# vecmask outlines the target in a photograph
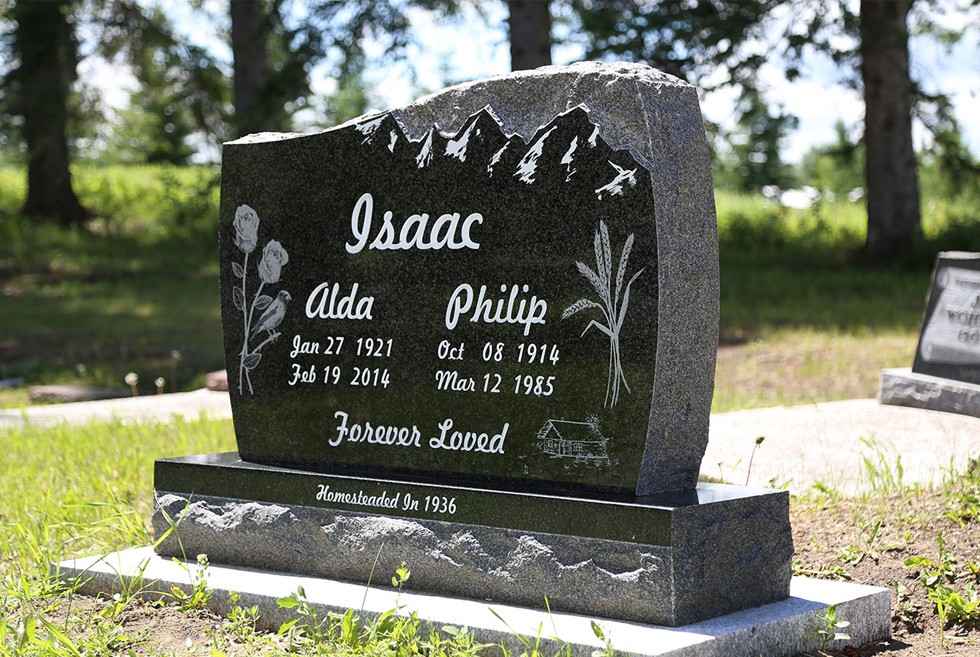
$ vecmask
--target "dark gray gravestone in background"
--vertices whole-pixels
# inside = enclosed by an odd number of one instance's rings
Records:
[[[878,398],[881,403],[957,413],[980,417],[980,253],[944,252],[938,255],[926,304],[917,350],[912,368],[884,369],[881,374]]]
[[[179,542],[171,535],[157,549],[164,554],[206,552],[214,561],[365,581],[375,563],[384,572],[407,560],[413,568],[412,584],[424,590],[538,605],[546,594],[555,609],[678,625],[788,596],[792,547],[786,493],[696,484],[707,439],[718,331],[718,273],[716,227],[708,155],[695,89],[643,65],[584,64],[540,69],[451,88],[399,110],[368,116],[315,135],[254,135],[224,148],[220,237],[222,318],[238,453],[158,461],[156,531],[166,531],[166,517],[183,516]]]
[[[980,385],[980,254],[956,252],[939,253],[933,273],[931,288],[927,298],[923,324],[913,366],[913,372],[972,383]]]

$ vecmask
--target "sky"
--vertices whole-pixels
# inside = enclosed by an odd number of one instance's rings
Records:
[[[467,4],[462,16],[456,19],[434,18],[422,10],[411,13],[414,40],[402,60],[368,68],[367,81],[373,89],[373,109],[396,107],[450,84],[509,72],[505,2],[479,2],[480,16],[473,5]],[[761,72],[769,101],[799,118],[799,127],[784,143],[783,160],[796,163],[810,148],[835,141],[834,125],[840,119],[857,133],[864,113],[860,94],[840,84],[842,74],[826,56],[810,55],[803,60],[803,76],[791,83],[785,80],[777,61],[766,65]],[[948,51],[929,36],[914,36],[910,43],[912,74],[928,92],[942,91],[952,96],[957,117],[972,153],[980,156],[980,35],[977,30]],[[162,4],[174,20],[178,30],[230,63],[230,48],[217,37],[213,26],[189,13],[188,4],[179,0],[165,0]],[[124,106],[128,97],[125,89],[134,85],[131,74],[90,58],[83,63],[82,73],[91,77],[102,90],[107,103],[116,107]],[[705,118],[731,130],[736,91],[728,89],[700,96]],[[556,26],[556,37],[565,42],[553,49],[554,64],[567,64],[581,59],[584,50],[573,34],[562,33],[563,27]],[[313,70],[313,92],[327,94],[334,88],[328,65]],[[219,20],[225,18],[224,0],[205,0],[205,4]],[[954,27],[966,20],[980,20],[980,10],[971,16],[951,15],[942,19]],[[383,48],[375,41],[365,44],[370,60],[382,60]],[[921,147],[929,137],[919,124],[913,129],[917,145]]]

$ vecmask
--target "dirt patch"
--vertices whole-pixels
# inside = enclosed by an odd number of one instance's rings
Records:
[[[963,656],[976,657],[980,652],[980,622],[949,620],[942,626],[936,603],[928,597],[932,588],[935,596],[938,586],[945,586],[965,597],[980,587],[980,575],[973,569],[980,567],[980,525],[975,517],[963,517],[954,490],[953,495],[924,493],[896,495],[868,502],[828,499],[796,502],[791,511],[797,567],[808,575],[885,587],[892,591],[892,640],[832,655],[898,655],[902,657]],[[916,565],[905,565],[911,559],[921,561]],[[930,577],[933,572],[941,573],[934,582]]]
[[[913,333],[858,336],[800,330],[788,331],[766,337],[766,341],[752,341],[744,344],[721,346],[718,351],[713,412],[723,412],[732,410],[872,397],[876,396],[880,372],[883,368],[910,366],[914,354],[916,337]]]

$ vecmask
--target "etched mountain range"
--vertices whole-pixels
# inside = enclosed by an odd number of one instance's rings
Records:
[[[553,121],[539,129],[527,143],[518,135],[507,136],[490,108],[485,108],[469,118],[455,135],[442,134],[434,125],[418,140],[409,139],[392,113],[385,113],[353,126],[356,137],[374,156],[385,155],[399,165],[451,174],[453,169],[478,168],[486,178],[498,182],[504,177],[519,185],[556,186],[571,184],[589,186],[598,200],[624,195],[636,186],[641,165],[626,151],[614,150],[601,138],[599,127],[590,121],[588,113],[579,106],[556,117]]]

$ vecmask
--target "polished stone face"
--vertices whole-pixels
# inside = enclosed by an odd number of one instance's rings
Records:
[[[389,113],[315,135],[225,147],[222,189],[221,282],[225,349],[240,453],[244,459],[317,470],[488,484],[543,490],[634,492],[646,446],[658,343],[658,258],[651,174],[627,151],[611,149],[580,106],[555,117],[528,141],[504,133],[492,111],[480,111],[451,136],[434,129],[412,141]]]
[[[587,63],[528,71],[453,87],[391,112],[367,116],[313,135],[256,135],[224,146],[220,232],[222,311],[226,353],[239,452],[248,461],[354,476],[385,477],[558,493],[642,496],[695,488],[708,433],[718,326],[717,238],[708,152],[694,88],[643,65]]]
[[[925,316],[913,368],[913,372],[980,384],[980,254],[951,252],[939,254],[927,300]]]

